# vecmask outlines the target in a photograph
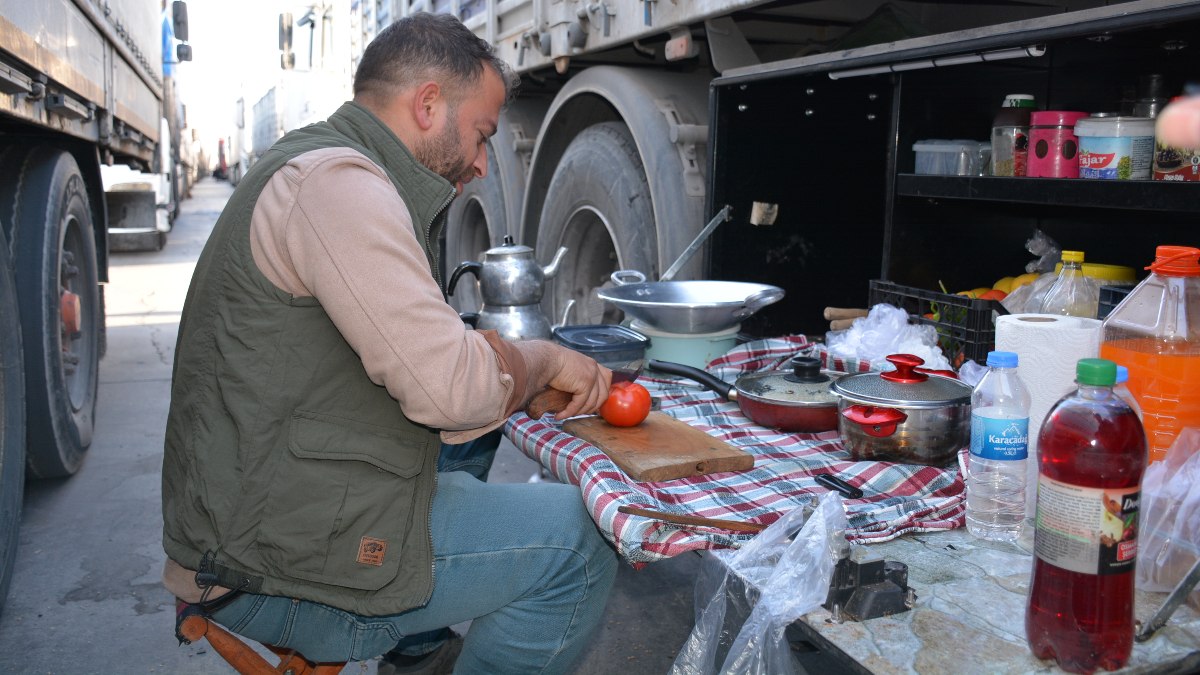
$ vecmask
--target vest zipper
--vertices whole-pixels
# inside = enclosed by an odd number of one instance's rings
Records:
[[[442,282],[438,261],[437,249],[433,245],[431,239],[434,225],[440,215],[445,211],[456,196],[456,192],[452,191],[443,202],[441,206],[434,212],[425,229],[425,244],[426,250],[436,254],[430,256],[431,268],[435,281],[441,288]]]
[[[433,488],[430,498],[430,505],[428,513],[426,533],[427,533],[427,543],[431,557],[431,581],[429,592],[419,606],[427,605],[431,598],[436,585],[436,557],[433,549],[432,532],[432,508],[438,486],[438,473],[436,463],[434,465]]]

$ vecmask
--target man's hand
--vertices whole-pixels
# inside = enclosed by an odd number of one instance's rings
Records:
[[[542,341],[527,341],[516,343],[525,358],[530,373],[529,390],[526,402],[547,387],[561,391],[570,396],[570,401],[555,414],[555,419],[562,420],[573,416],[596,412],[607,398],[612,376],[611,370],[597,363],[594,359],[557,345]],[[551,410],[557,409],[558,405],[552,405]]]

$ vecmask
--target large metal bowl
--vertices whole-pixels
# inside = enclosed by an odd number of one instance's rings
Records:
[[[630,316],[653,328],[672,333],[693,334],[717,332],[734,327],[762,308],[783,298],[784,290],[770,285],[740,282],[698,280],[632,283],[597,290],[599,297],[613,304]]]

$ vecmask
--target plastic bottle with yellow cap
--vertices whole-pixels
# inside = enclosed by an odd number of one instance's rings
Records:
[[[1044,297],[1040,310],[1043,314],[1065,315],[1089,318],[1096,318],[1099,300],[1099,289],[1094,280],[1084,275],[1082,268],[1084,252],[1064,250],[1062,254],[1062,267],[1057,278]]]

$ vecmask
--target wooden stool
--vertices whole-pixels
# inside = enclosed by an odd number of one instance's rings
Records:
[[[177,627],[178,636],[190,643],[205,638],[216,652],[222,657],[241,675],[269,675],[273,674],[296,675],[338,675],[346,663],[315,663],[308,660],[296,651],[263,644],[280,658],[278,666],[273,666],[244,642],[202,614],[192,613],[182,618]]]

